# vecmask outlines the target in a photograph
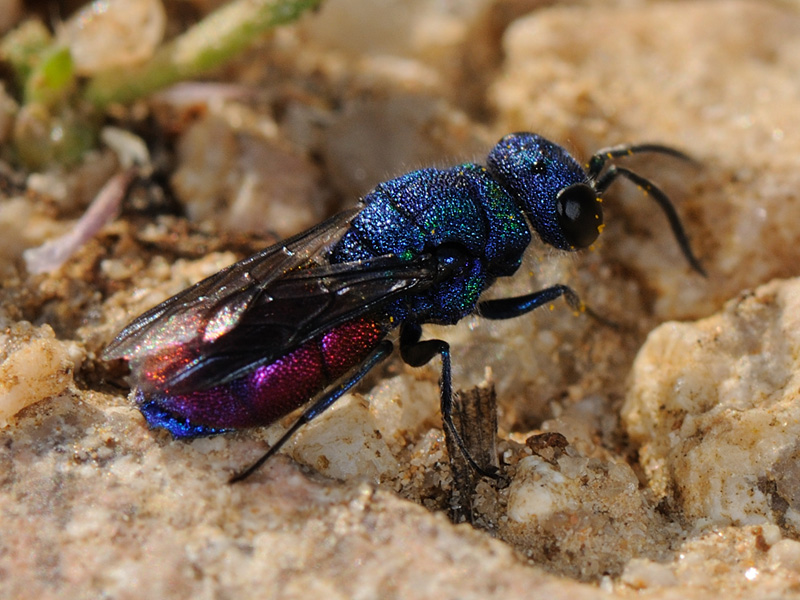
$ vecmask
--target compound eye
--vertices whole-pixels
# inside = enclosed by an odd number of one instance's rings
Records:
[[[594,189],[588,185],[583,183],[572,185],[561,190],[558,194],[556,200],[556,208],[559,224],[565,239],[572,246],[576,248],[585,248],[594,242],[598,236],[603,220],[600,202]]]

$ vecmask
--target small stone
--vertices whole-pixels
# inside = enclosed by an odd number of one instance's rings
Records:
[[[161,0],[106,0],[102,2],[90,2],[60,26],[59,41],[68,46],[77,72],[82,75],[90,75],[104,70],[124,68],[140,63],[151,57],[164,35],[166,24],[166,14]]]
[[[772,546],[768,553],[769,565],[774,568],[783,568],[793,571],[800,572],[800,542],[788,539],[783,539]]]
[[[626,565],[625,569],[620,578],[621,582],[635,589],[643,589],[657,587],[663,587],[674,586],[678,584],[678,580],[670,567],[647,559],[634,558]]]
[[[13,416],[26,407],[45,399],[58,395],[73,383],[73,374],[80,365],[85,353],[76,343],[57,340],[51,327],[47,325],[36,327],[25,321],[9,324],[0,333],[0,426],[6,425]]]

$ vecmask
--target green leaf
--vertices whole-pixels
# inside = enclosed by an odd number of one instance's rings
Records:
[[[68,47],[54,47],[43,55],[40,63],[31,73],[26,83],[25,90],[25,102],[38,102],[48,106],[53,106],[63,99],[72,88],[75,76],[73,63]]]

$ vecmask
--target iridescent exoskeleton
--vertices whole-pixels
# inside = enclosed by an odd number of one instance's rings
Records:
[[[399,326],[400,355],[409,365],[421,366],[438,354],[441,358],[441,410],[444,426],[474,468],[478,469],[453,425],[450,350],[444,340],[421,340],[422,324],[451,325],[474,312],[488,319],[514,318],[562,296],[574,307],[580,304],[575,292],[561,284],[518,297],[480,301],[480,295],[500,277],[514,275],[531,240],[531,227],[545,243],[564,251],[588,247],[597,237],[603,224],[600,197],[619,176],[634,181],[661,206],[685,257],[696,272],[703,273],[670,200],[651,181],[609,161],[635,153],[656,152],[687,160],[681,152],[655,144],[612,147],[596,153],[584,169],[565,149],[533,133],[518,133],[505,136],[490,152],[486,167],[467,163],[448,169],[421,169],[378,185],[358,206],[237,263],[187,289],[137,318],[105,349],[105,359],[126,358],[130,362],[137,404],[151,426],[167,428],[177,438],[212,435],[240,428],[267,425],[307,403],[311,404],[263,458],[237,478],[245,477],[272,455],[298,428],[324,411],[394,349],[387,335]]]

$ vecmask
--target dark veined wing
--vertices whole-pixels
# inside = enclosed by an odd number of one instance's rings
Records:
[[[384,256],[356,262],[330,265],[325,258],[327,251],[342,237],[358,208],[335,216],[314,228],[264,250],[227,268],[172,297],[139,317],[123,330],[104,352],[104,359],[125,358],[129,360],[135,384],[145,391],[166,391],[176,394],[208,388],[235,379],[259,365],[270,362],[322,332],[388,302],[411,289],[425,287],[436,274],[436,261],[426,254],[406,262],[394,256]]]
[[[104,352],[103,359],[130,358],[138,352],[146,351],[149,346],[159,346],[189,342],[204,331],[207,323],[213,320],[214,315],[226,310],[234,314],[246,309],[248,302],[272,281],[282,276],[289,270],[312,260],[337,241],[359,209],[353,209],[339,214],[313,228],[267,248],[222,270],[175,295],[141,315],[121,331]]]
[[[247,310],[239,316],[237,322],[220,337],[204,339],[192,361],[171,377],[166,386],[173,394],[206,388],[236,379],[259,365],[269,363],[310,339],[336,326],[377,308],[413,289],[419,291],[432,281],[436,272],[436,261],[428,254],[404,262],[396,256],[385,256],[354,262],[302,268],[272,282]]]

